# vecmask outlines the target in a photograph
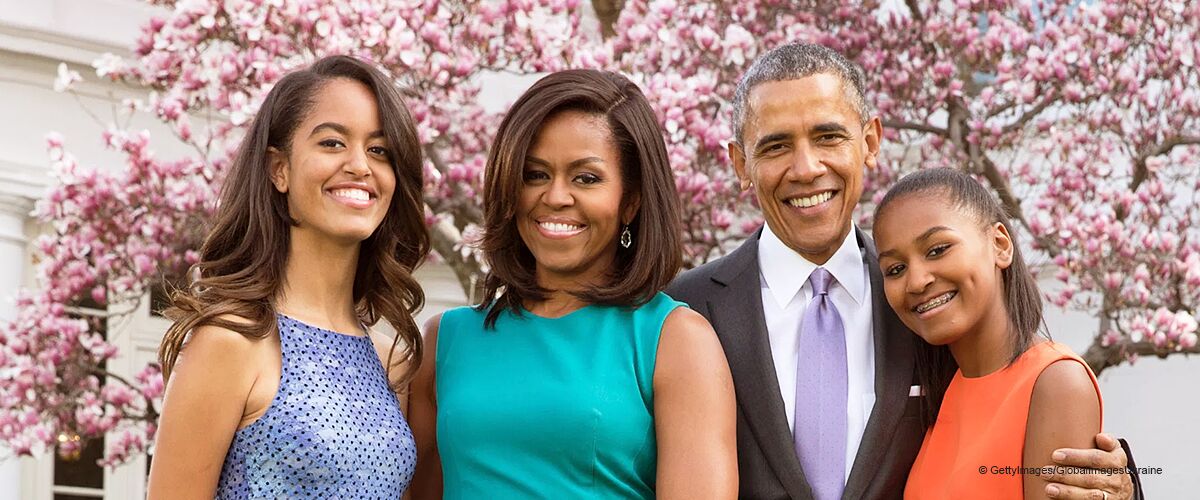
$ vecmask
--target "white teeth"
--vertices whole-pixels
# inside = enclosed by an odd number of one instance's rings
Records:
[[[539,222],[540,226],[551,232],[558,233],[571,233],[580,230],[581,226],[563,223],[547,222]]]
[[[956,295],[956,292],[947,292],[929,301],[919,305],[913,309],[918,313],[922,313],[946,303]]]
[[[353,188],[344,188],[342,189],[336,189],[331,192],[334,196],[361,201],[370,201],[370,194],[365,190]]]
[[[788,199],[788,203],[795,207],[805,208],[814,206],[829,200],[833,196],[833,191],[827,191],[819,194],[807,197]]]

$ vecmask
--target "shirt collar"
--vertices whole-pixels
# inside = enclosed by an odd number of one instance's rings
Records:
[[[813,263],[790,248],[764,224],[758,247],[760,274],[771,294],[781,307],[786,307],[801,289],[813,271],[818,267],[825,267],[858,305],[862,305],[866,289],[864,264],[858,243],[857,232],[853,227],[840,246],[826,263],[822,266]],[[788,270],[780,273],[776,270]]]

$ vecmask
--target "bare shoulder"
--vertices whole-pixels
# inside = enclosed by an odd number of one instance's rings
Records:
[[[699,313],[687,307],[676,307],[667,317],[663,326],[663,334],[682,335],[715,335],[715,332],[709,322]],[[695,332],[693,333],[683,333],[685,332]]]
[[[681,376],[712,370],[729,371],[723,350],[711,325],[702,315],[686,307],[678,307],[669,314],[664,322],[660,336],[655,373],[656,379],[662,376],[668,377]]]
[[[1099,402],[1094,385],[1086,368],[1077,361],[1064,359],[1052,363],[1042,371],[1035,384],[1031,404],[1040,405],[1049,405],[1066,410],[1091,411],[1099,413]]]
[[[443,313],[438,313],[427,319],[423,326],[423,338],[427,343],[427,345],[432,345],[436,340],[438,330]]]
[[[278,370],[279,360],[279,339],[277,334],[256,338],[219,325],[207,324],[194,329],[181,348],[167,384],[167,397],[179,398],[181,393],[190,393],[204,397],[222,397],[237,401],[240,409],[244,404],[255,383],[265,371]],[[240,324],[252,325],[248,319],[234,316],[222,316],[221,319]]]
[[[219,325],[207,324],[194,329],[181,348],[177,366],[181,367],[187,360],[204,359],[206,364],[213,363],[219,365],[239,364],[247,359],[257,356],[274,347],[274,343],[265,338],[255,338]],[[220,319],[240,324],[251,325],[251,320],[237,316],[223,315]]]
[[[1034,385],[1029,406],[1026,434],[1026,461],[1039,465],[1050,462],[1050,454],[1054,449],[1063,447],[1090,448],[1095,434],[1101,431],[1101,411],[1099,397],[1087,370],[1081,363],[1074,360],[1059,360],[1049,365],[1042,371]]]
[[[397,352],[402,352],[409,347],[402,338],[397,340],[398,334],[391,328],[367,327],[367,334],[376,350],[382,362],[386,363],[389,353],[392,353],[394,347]]]

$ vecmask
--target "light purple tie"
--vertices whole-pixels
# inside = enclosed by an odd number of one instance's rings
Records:
[[[841,498],[844,487],[847,425],[847,368],[845,335],[842,319],[829,295],[830,286],[834,281],[832,276],[825,268],[817,268],[808,278],[813,290],[813,297],[802,317],[799,335],[799,356],[797,368],[794,444],[806,477],[812,488],[816,500],[831,500]]]

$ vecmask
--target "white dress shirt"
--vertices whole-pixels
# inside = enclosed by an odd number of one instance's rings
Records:
[[[762,302],[774,364],[789,427],[794,431],[796,381],[798,360],[807,354],[799,352],[799,328],[803,314],[813,295],[812,288],[807,282],[810,275],[817,267],[824,267],[835,279],[829,294],[843,321],[846,338],[847,368],[848,372],[846,467],[845,477],[848,478],[875,400],[874,386],[875,372],[872,320],[873,314],[868,270],[859,249],[855,230],[851,230],[834,255],[822,266],[814,264],[784,244],[770,229],[768,225],[764,225],[758,248]]]

